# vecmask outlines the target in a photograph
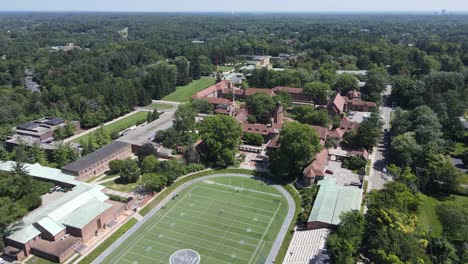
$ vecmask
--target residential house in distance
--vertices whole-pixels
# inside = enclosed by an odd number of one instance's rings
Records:
[[[323,180],[325,177],[325,166],[327,165],[328,161],[328,154],[329,156],[328,150],[324,148],[324,149],[319,152],[314,158],[314,159],[310,165],[306,167],[303,171],[303,182],[304,186],[309,186],[320,180]]]
[[[55,46],[51,47],[51,50],[54,51],[63,51],[67,52],[72,50],[75,49],[81,49],[81,47],[72,43],[68,43],[64,46]]]
[[[334,117],[338,115],[343,116],[345,112],[352,111],[369,112],[373,108],[377,107],[377,103],[366,101],[361,100],[361,93],[355,90],[348,93],[347,97],[343,97],[337,92],[328,103],[327,108],[330,116]]]
[[[246,65],[253,65],[257,68],[265,67],[269,67],[270,63],[270,60],[271,56],[265,55],[242,55],[240,57],[246,60]]]
[[[332,178],[328,178],[318,182],[319,187],[319,191],[313,205],[312,210],[307,223],[307,229],[312,230],[312,229],[329,228],[336,227],[340,222],[340,215],[344,212],[355,210],[360,210],[361,206],[363,192],[362,189],[350,186],[341,186],[336,184],[336,179]]]
[[[110,169],[109,166],[110,161],[120,159],[118,160],[125,159],[131,157],[132,153],[132,148],[131,144],[125,142],[116,141],[99,149],[86,156],[79,159],[73,162],[62,167],[62,171],[66,173],[77,177],[78,180],[85,180],[91,177],[101,174]]]

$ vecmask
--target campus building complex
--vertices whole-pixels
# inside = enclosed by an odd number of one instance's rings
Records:
[[[10,234],[4,238],[5,246],[4,253],[14,259],[20,261],[31,254],[56,262],[62,262],[83,247],[85,243],[97,236],[103,230],[113,225],[124,209],[125,204],[120,202],[112,201],[102,192],[104,186],[89,184],[75,181],[73,176],[66,175],[55,169],[33,164],[27,164],[26,168],[33,177],[71,188],[69,192],[56,192],[45,195],[41,206],[28,214],[19,221],[10,227]],[[0,162],[0,170],[8,171],[12,169],[13,162]]]
[[[98,150],[76,161],[66,165],[62,168],[63,172],[77,177],[78,180],[83,180],[103,173],[109,169],[109,165],[110,161],[115,160],[119,160],[128,158],[132,155],[132,151],[131,144],[119,141],[115,141],[110,144],[105,146]]]

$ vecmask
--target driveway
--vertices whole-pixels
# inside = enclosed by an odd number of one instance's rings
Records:
[[[330,170],[334,173],[332,174],[326,174],[326,176],[324,177],[331,178],[335,178],[336,180],[337,185],[339,185],[343,186],[347,184],[349,185],[351,182],[360,181],[360,179],[359,175],[345,168],[341,167],[342,163],[338,161],[329,161],[327,166],[325,168],[326,170]]]
[[[173,126],[172,125],[174,115],[174,111],[169,112],[165,112],[156,120],[148,124],[139,126],[135,129],[131,131],[126,135],[119,138],[116,140],[119,141],[129,143],[135,145],[140,145],[146,141],[151,141],[154,139],[156,131],[165,130]]]

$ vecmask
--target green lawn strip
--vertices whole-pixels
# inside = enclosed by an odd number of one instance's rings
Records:
[[[169,104],[159,103],[153,103],[151,104],[146,106],[143,108],[156,109],[169,109],[173,108],[173,106]]]
[[[99,178],[100,176],[101,178],[103,174],[98,174],[100,175],[97,175],[87,179],[88,180],[85,180],[86,183],[90,183]]]
[[[364,180],[363,185],[363,196],[360,212],[362,213],[364,212],[364,208],[366,200],[366,196],[368,191],[368,180]]]
[[[440,237],[442,232],[442,226],[440,222],[436,213],[436,208],[440,201],[439,201],[435,198],[424,195],[421,195],[423,199],[422,200],[422,204],[420,207],[419,218],[420,216],[421,223],[423,226],[432,228],[432,236],[435,237]]]
[[[32,256],[32,257],[24,263],[29,264],[56,264],[56,262],[53,262],[46,259],[35,256]]]
[[[109,247],[111,245],[125,233],[133,226],[138,222],[137,220],[132,217],[115,232],[102,243],[91,252],[84,258],[80,261],[80,264],[85,264],[90,263]]]
[[[213,170],[205,171],[198,173],[185,177],[180,178],[177,180],[170,186],[166,188],[158,194],[156,198],[149,203],[143,208],[139,211],[140,215],[144,216],[147,214],[155,207],[166,197],[179,186],[191,180],[201,177],[209,175],[224,173],[241,173],[245,174],[254,175],[253,171],[241,169],[224,169],[222,170]]]
[[[289,232],[287,232],[283,241],[281,247],[278,252],[277,256],[275,260],[275,263],[282,263],[287,253],[288,248],[293,236],[293,231],[296,224],[297,218],[299,214],[302,210],[301,204],[302,204],[301,198],[299,194],[293,185],[289,184],[287,185],[283,185],[283,186],[290,194],[293,198],[295,202],[295,216],[292,221],[289,227]]]
[[[146,120],[147,116],[147,112],[145,111],[139,111],[135,113],[105,126],[104,127],[110,135],[113,132],[119,132],[124,130],[140,122],[144,122]],[[73,140],[73,142],[78,143],[83,140],[85,143],[93,132],[89,133],[84,135]]]
[[[118,183],[118,179],[115,180],[103,183],[102,185],[103,185],[110,189],[123,192],[132,192],[134,189],[138,187],[140,183],[139,182],[133,183],[129,183],[125,184],[121,183]]]
[[[192,81],[192,82],[184,86],[180,86],[176,88],[176,91],[162,98],[162,100],[178,102],[187,102],[189,101],[191,96],[197,92],[202,90],[214,84],[215,82],[215,78],[211,77],[202,77],[201,79]]]
[[[369,176],[371,167],[371,159],[369,159],[368,158],[367,163],[365,171],[365,175],[368,176]]]
[[[235,68],[232,66],[218,66],[217,72],[218,71],[227,72],[232,70]]]

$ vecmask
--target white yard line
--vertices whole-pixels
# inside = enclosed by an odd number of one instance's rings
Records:
[[[250,208],[253,209],[263,211],[270,213],[272,211],[268,210],[265,210],[263,209],[250,206],[236,204],[235,206],[240,207]],[[193,196],[205,198],[210,200],[219,201],[217,202],[229,203],[227,202],[218,200],[207,197],[194,194],[191,194],[191,196]],[[267,217],[272,217],[272,215],[269,215],[261,214],[262,216]],[[245,210],[239,209],[236,210],[241,210],[250,213],[252,213],[253,212]],[[197,201],[199,200],[191,199]],[[255,213],[253,214],[257,214],[259,213]]]
[[[258,227],[263,229],[264,227],[263,225],[259,225],[251,223],[244,222],[236,220],[233,221],[243,224],[248,225],[249,225],[253,227]],[[233,218],[229,217],[225,217],[214,214],[208,214],[209,216],[214,217],[220,217],[224,219],[230,220]],[[205,218],[201,218],[192,216],[192,218],[198,219],[201,220],[205,220]],[[199,212],[197,211],[196,211],[184,208],[184,210],[195,212]]]
[[[224,229],[220,229],[212,227],[206,226],[199,224],[195,224],[194,222],[194,225],[206,228],[215,230],[220,231],[224,231]],[[244,237],[255,240],[260,240],[249,236],[243,235],[236,233],[230,232],[228,232],[233,234],[235,235]],[[179,219],[174,219],[176,221],[180,221],[188,223],[192,223],[191,222]],[[256,232],[250,232],[253,233],[258,233]],[[172,219],[174,218],[170,218]]]
[[[231,194],[231,192],[219,190],[220,189],[206,188],[208,187],[195,186],[198,188],[206,189],[220,192],[227,193]],[[239,193],[238,195],[237,193],[237,195],[253,199],[258,200],[264,201],[267,202],[271,202],[271,200],[267,200],[255,197],[254,197],[243,195]]]
[[[131,251],[129,251],[127,252],[131,254],[138,255],[139,257],[148,258],[146,259],[151,259],[153,261],[157,261],[165,264],[167,263],[158,259],[153,258],[148,256],[142,255],[138,253],[135,253]]]
[[[281,206],[281,203],[279,203],[279,204],[273,218],[272,218],[265,231],[261,239],[261,241],[263,241],[265,236],[269,229],[271,225],[271,224],[276,216],[276,215],[279,210]],[[252,259],[255,255],[258,249],[258,245],[251,259],[249,260],[249,264],[251,263]],[[261,243],[260,241],[260,243],[259,246]]]
[[[133,246],[137,244],[140,239],[144,237],[142,236],[147,233],[145,232],[141,232],[137,239],[132,242],[134,243],[128,243],[126,247],[118,254],[118,257],[116,261],[119,261],[122,256],[125,255],[125,251],[126,253],[128,249],[129,251]],[[168,214],[185,198],[187,194],[185,194],[182,198],[178,200],[176,204],[169,209],[164,215],[158,218],[157,219],[157,220],[149,225],[145,230],[146,231],[150,229],[156,224],[163,218]]]
[[[281,195],[274,194],[270,193],[262,192],[257,190],[251,189],[246,188],[237,186],[230,185],[218,183],[214,183],[217,185],[218,185],[230,188],[230,189],[239,190],[237,189],[243,190],[247,190],[251,192],[258,193],[262,194],[267,195],[278,197],[281,197]]]

